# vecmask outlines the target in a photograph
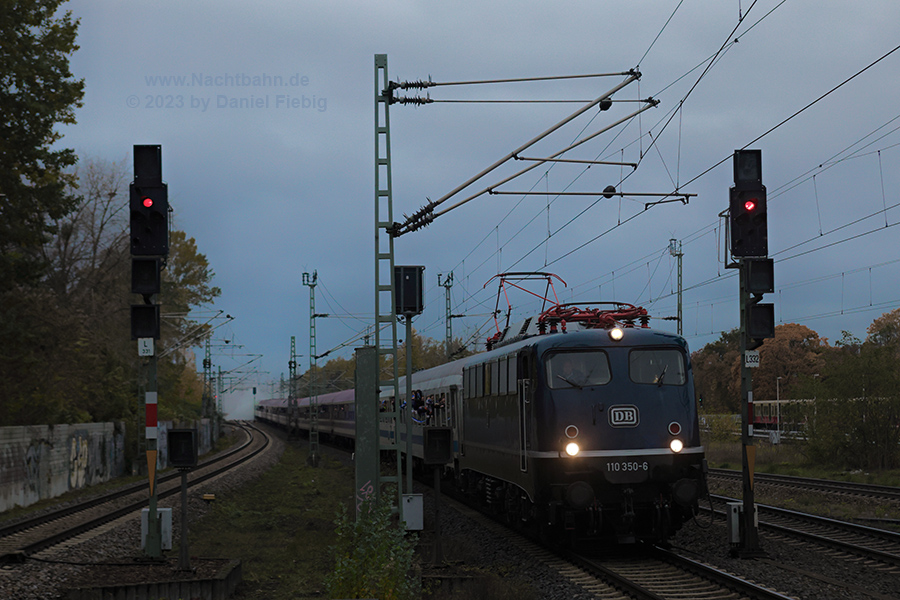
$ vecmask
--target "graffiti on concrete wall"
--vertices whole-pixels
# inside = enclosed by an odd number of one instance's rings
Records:
[[[69,489],[78,489],[83,488],[87,480],[87,475],[89,460],[89,440],[86,432],[76,432],[70,437],[69,468]]]
[[[39,468],[41,454],[40,447],[32,443],[25,452],[25,467],[24,471],[25,479],[24,483],[26,490],[32,493],[40,495],[40,476],[40,466]]]

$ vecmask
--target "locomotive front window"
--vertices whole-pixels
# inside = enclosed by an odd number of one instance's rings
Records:
[[[633,350],[630,354],[630,377],[636,383],[655,384],[659,386],[666,385],[684,385],[686,380],[684,356],[679,350],[671,349],[656,349],[652,350]]]
[[[551,389],[574,388],[582,388],[587,386],[604,385],[610,381],[610,371],[607,353],[600,351],[582,351],[580,352],[560,352],[552,354],[547,360],[546,364],[548,384]]]

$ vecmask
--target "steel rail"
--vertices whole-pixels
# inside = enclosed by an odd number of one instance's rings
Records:
[[[0,526],[0,540],[13,534],[41,525],[50,521],[62,518],[107,502],[133,494],[149,488],[149,482],[138,482],[78,503],[8,524]],[[208,458],[198,465],[198,467],[205,467],[232,456],[247,447],[253,441],[250,435],[247,440],[239,446],[227,451]],[[161,484],[180,477],[178,471],[158,477],[157,484]],[[246,431],[245,425],[238,425],[238,426]]]
[[[146,498],[90,520],[79,524],[33,543],[24,545],[16,551],[0,556],[0,564],[19,562],[26,559],[30,555],[58,544],[66,540],[114,520],[145,508],[147,503]],[[264,442],[261,447],[241,458],[190,480],[188,486],[193,487],[225,472],[245,462],[262,452],[270,444],[271,438],[268,434],[252,426],[249,426],[264,435]],[[180,493],[180,486],[173,486],[170,490],[164,491],[160,490],[157,498],[162,499]],[[204,466],[213,465],[211,461]],[[241,447],[246,448],[248,443]],[[181,473],[176,473],[179,478]]]

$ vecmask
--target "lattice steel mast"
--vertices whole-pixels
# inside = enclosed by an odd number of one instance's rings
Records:
[[[378,366],[382,365],[382,356],[390,371],[384,380],[379,367],[378,390],[389,390],[395,402],[379,415],[391,421],[393,432],[400,431],[401,401],[398,382],[398,372],[397,319],[395,313],[394,258],[393,213],[391,167],[390,120],[389,110],[392,94],[387,65],[387,54],[375,54],[375,272],[375,345],[378,355]],[[376,497],[380,495],[382,483],[396,483],[398,510],[402,510],[403,502],[402,454],[399,433],[395,433],[395,437],[388,443],[382,443],[381,448],[393,451],[396,463],[395,475],[384,475],[378,473],[375,488]]]
[[[317,355],[316,357],[315,289],[318,273],[314,271],[311,276],[307,273],[303,273],[303,285],[310,287],[310,330],[309,334],[310,352],[309,385],[309,408],[310,422],[309,439],[310,445],[307,463],[313,466],[318,466],[319,456],[318,404],[318,395],[316,387]]]

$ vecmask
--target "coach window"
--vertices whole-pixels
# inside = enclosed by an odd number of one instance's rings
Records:
[[[475,371],[475,397],[484,397],[484,364],[479,364],[474,367]]]
[[[550,355],[546,362],[548,384],[551,389],[578,388],[607,384],[610,380],[610,372],[608,356],[604,351],[582,351],[578,352],[558,352]]]
[[[495,396],[499,394],[500,366],[499,361],[492,361],[489,366],[491,373],[490,381],[491,387],[490,391],[492,396]]]
[[[508,385],[507,387],[508,379],[507,375],[508,363],[508,357],[504,356],[499,359],[499,373],[498,382],[500,395],[506,395],[508,392]]]
[[[632,350],[629,359],[629,367],[631,379],[636,383],[663,385],[684,385],[686,381],[685,359],[681,351],[674,349],[650,349],[646,350]]]

